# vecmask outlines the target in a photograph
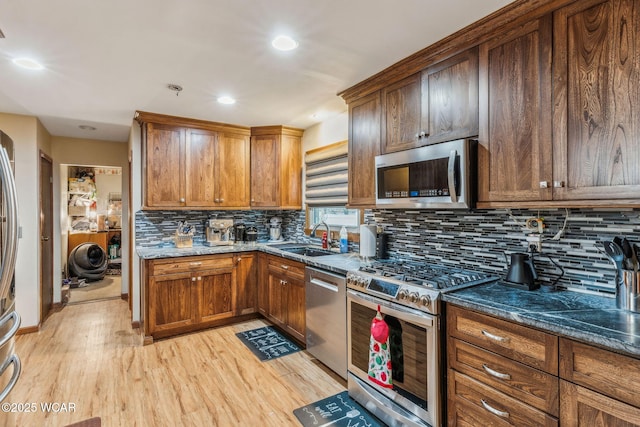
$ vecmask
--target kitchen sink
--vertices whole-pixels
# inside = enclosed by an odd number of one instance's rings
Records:
[[[334,255],[335,253],[328,250],[318,248],[309,246],[288,244],[282,244],[280,245],[272,245],[272,247],[282,250],[282,251],[301,255],[309,257],[316,257],[321,256]]]

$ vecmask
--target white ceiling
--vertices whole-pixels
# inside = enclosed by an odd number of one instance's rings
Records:
[[[510,0],[315,0],[54,0],[3,0],[0,4],[0,28],[6,38],[0,38],[0,112],[37,116],[52,135],[119,141],[127,141],[134,111],[140,110],[250,126],[281,124],[304,128],[346,109],[346,105],[336,94],[417,51],[506,5]],[[291,52],[279,52],[271,48],[270,40],[283,31],[300,41],[299,49]],[[46,66],[42,71],[24,70],[13,64],[11,58],[30,56]],[[219,104],[214,100],[225,93],[237,98],[237,104],[229,106]],[[185,88],[178,96],[167,88],[170,82]],[[93,125],[97,131],[80,130],[78,125]]]

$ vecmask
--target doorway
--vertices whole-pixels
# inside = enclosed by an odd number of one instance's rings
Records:
[[[40,150],[39,178],[40,182],[40,230],[41,240],[40,251],[41,257],[40,270],[40,323],[43,323],[49,314],[53,304],[53,189],[53,168],[52,159]]]
[[[63,256],[65,263],[65,285],[62,292],[68,291],[68,305],[122,297],[122,284],[121,280],[122,264],[122,227],[122,169],[118,167],[107,167],[84,165],[65,165],[66,169],[66,192],[63,192],[63,203],[67,206],[66,229],[67,239]]]

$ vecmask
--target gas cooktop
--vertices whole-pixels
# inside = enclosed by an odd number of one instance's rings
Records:
[[[397,303],[435,314],[439,312],[439,297],[441,293],[448,292],[497,280],[497,277],[485,273],[445,266],[419,261],[391,260],[378,260],[360,267],[358,271],[348,272],[347,277],[347,286],[352,289]]]

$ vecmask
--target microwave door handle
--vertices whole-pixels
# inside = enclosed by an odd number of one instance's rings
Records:
[[[456,150],[451,150],[449,157],[448,166],[448,183],[449,191],[452,203],[457,203],[458,199],[456,191],[455,180],[455,162],[457,154]]]

